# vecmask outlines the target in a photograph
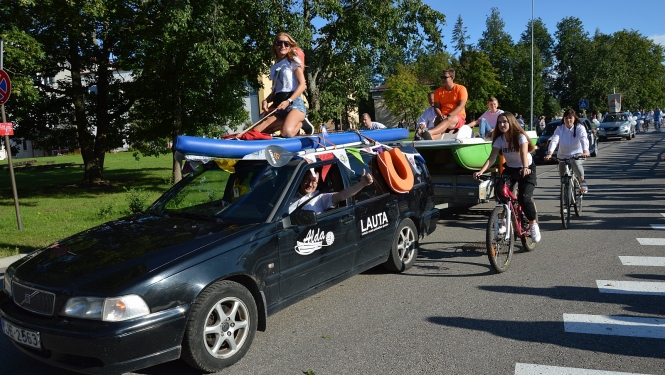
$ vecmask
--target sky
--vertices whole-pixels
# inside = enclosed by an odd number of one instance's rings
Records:
[[[532,14],[532,2],[534,19],[541,18],[547,30],[553,38],[559,22],[565,17],[575,17],[581,20],[585,31],[592,37],[597,30],[604,34],[612,34],[623,29],[632,30],[665,46],[665,0],[532,0],[482,0],[459,0],[455,1],[437,0],[423,0],[427,5],[446,15],[446,24],[443,28],[444,40],[449,52],[453,52],[452,34],[454,25],[460,15],[470,37],[469,43],[476,44],[486,28],[486,21],[491,12],[491,7],[497,7],[500,15],[505,24],[505,31],[512,36],[514,42],[518,41],[521,35],[526,29]]]

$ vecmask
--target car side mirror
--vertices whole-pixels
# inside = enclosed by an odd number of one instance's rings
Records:
[[[316,212],[309,210],[300,209],[295,211],[289,215],[290,220],[290,224],[296,226],[309,226],[317,224],[317,216]]]

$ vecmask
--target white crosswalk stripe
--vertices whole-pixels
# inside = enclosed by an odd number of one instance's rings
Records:
[[[630,281],[604,280],[596,280],[597,286],[601,293],[627,294],[650,295],[665,296],[665,282],[652,282]]]
[[[637,337],[665,339],[665,319],[622,316],[592,315],[582,314],[563,314],[564,326],[565,332],[604,335]]]
[[[660,257],[638,256],[619,256],[622,265],[633,266],[642,266],[661,267],[665,267],[665,257]]]
[[[515,375],[648,375],[646,374],[642,374],[623,372],[604,371],[602,370],[585,369],[566,367],[551,366],[532,364],[517,363],[515,369]]]
[[[633,316],[576,314],[563,313],[564,332],[569,333],[665,339],[665,318],[650,318]],[[596,280],[599,293],[659,296],[665,296],[665,282],[626,281],[618,280]],[[516,363],[515,370],[515,375],[646,375],[634,373],[542,365],[534,364]],[[653,256],[619,256],[620,263],[625,266],[665,267],[665,257]],[[665,238],[636,238],[640,245],[649,246],[665,246]],[[649,224],[653,230],[665,230],[665,224]],[[665,213],[660,214],[665,218]]]
[[[654,246],[665,246],[665,238],[637,238],[637,240],[641,245]]]

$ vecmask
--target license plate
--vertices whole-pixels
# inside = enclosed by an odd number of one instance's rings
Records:
[[[16,326],[8,322],[3,319],[0,319],[0,322],[2,326],[3,332],[13,340],[21,344],[35,348],[41,349],[40,333],[38,332],[27,330]]]

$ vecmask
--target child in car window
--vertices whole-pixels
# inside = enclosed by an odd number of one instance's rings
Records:
[[[299,185],[297,193],[292,199],[289,205],[289,214],[299,208],[314,211],[318,214],[323,212],[328,209],[334,207],[340,202],[358,193],[366,186],[371,185],[374,181],[371,174],[367,174],[363,170],[363,174],[359,182],[341,191],[333,193],[320,193],[317,189],[320,172],[312,168],[305,174]]]

